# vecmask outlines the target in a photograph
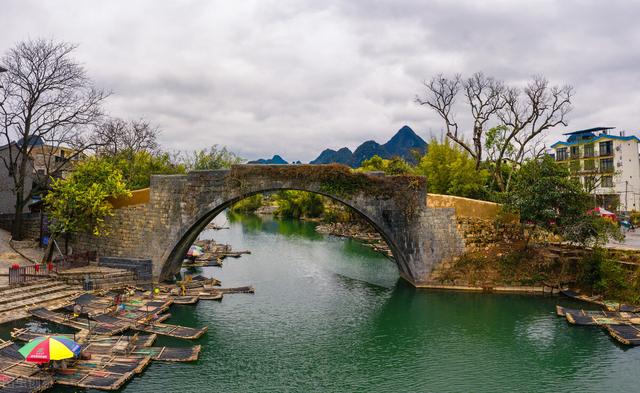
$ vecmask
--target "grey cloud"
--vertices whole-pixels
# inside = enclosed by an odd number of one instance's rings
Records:
[[[640,61],[640,4],[623,1],[456,1],[383,0],[372,2],[343,0],[317,1],[136,1],[85,2],[77,0],[51,2],[4,0],[1,8],[0,23],[3,28],[0,51],[21,39],[42,36],[81,44],[76,54],[99,85],[114,92],[107,109],[117,117],[144,117],[163,128],[162,142],[170,149],[190,149],[213,144],[225,145],[249,159],[280,154],[290,160],[311,160],[324,148],[354,147],[371,138],[383,142],[405,123],[427,138],[440,132],[442,124],[434,113],[413,103],[414,96],[422,91],[421,81],[441,72],[467,74],[480,70],[513,83],[521,83],[533,74],[544,73],[555,83],[571,83],[577,91],[570,129],[611,124],[627,130],[637,130],[640,79],[637,69]]]

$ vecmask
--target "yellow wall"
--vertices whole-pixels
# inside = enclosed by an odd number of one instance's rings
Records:
[[[143,188],[145,189],[136,190],[131,192],[131,197],[122,197],[110,200],[110,202],[114,208],[120,208],[128,206],[148,203],[150,198],[150,188]]]
[[[449,195],[432,194],[428,194],[427,199],[427,206],[430,208],[455,208],[456,217],[460,218],[463,217],[470,218],[489,219],[493,220],[497,217],[501,210],[501,205],[496,203]]]

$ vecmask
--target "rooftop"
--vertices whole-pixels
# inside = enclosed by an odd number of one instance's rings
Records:
[[[581,130],[565,133],[562,135],[574,135],[588,133],[592,133],[600,131],[605,131],[613,129],[615,129],[615,127],[595,127],[593,128],[592,128]]]

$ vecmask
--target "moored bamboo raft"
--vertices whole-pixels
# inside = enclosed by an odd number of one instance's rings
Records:
[[[35,364],[25,362],[23,357],[18,351],[18,346],[14,343],[10,341],[0,341],[0,390],[10,392],[21,393],[40,392],[48,389],[53,386],[54,382],[52,377],[42,372]]]
[[[140,356],[148,356],[157,361],[172,362],[190,362],[195,361],[198,359],[201,348],[200,344],[192,347],[142,347],[134,349],[131,353],[131,355]]]
[[[173,298],[173,302],[174,304],[185,305],[189,305],[196,304],[199,300],[199,296],[195,295],[197,296],[174,296]]]
[[[220,260],[216,259],[206,260],[201,260],[199,259],[195,261],[185,260],[182,265],[182,266],[186,268],[191,267],[222,267],[224,263]]]
[[[601,296],[589,296],[567,289],[565,289],[560,291],[561,294],[570,298],[601,306],[605,306]]]
[[[140,373],[147,367],[151,360],[151,357],[121,356],[105,356],[97,355],[88,360],[79,360],[70,365],[66,370],[55,370],[54,375],[55,383],[83,388],[106,390],[118,390],[129,380],[136,374]]]
[[[151,323],[147,324],[137,323],[130,326],[134,330],[161,335],[177,338],[188,339],[196,339],[202,336],[208,330],[207,326],[200,328],[193,328],[175,325],[160,323]]]
[[[40,337],[44,334],[42,333],[35,332],[25,328],[14,328],[10,334],[13,340],[27,342],[35,338]],[[63,333],[56,333],[57,336],[63,336],[75,341],[75,334]]]
[[[606,328],[610,335],[616,340],[622,344],[636,346],[640,345],[640,325],[624,324],[611,324],[606,326]]]
[[[245,287],[225,288],[217,288],[213,290],[215,292],[219,292],[224,294],[245,293],[251,293],[251,294],[255,293],[255,288],[252,286],[243,286]]]
[[[36,308],[29,311],[32,316],[51,322],[81,330],[88,330],[95,334],[104,335],[112,335],[124,332],[130,327],[124,324],[115,324],[96,322],[91,323],[88,319],[80,318],[75,318],[71,315],[54,312],[43,308]]]
[[[211,300],[220,301],[223,299],[223,295],[224,296],[222,292],[218,292],[215,291],[211,292],[202,292],[198,293],[198,296],[200,300]]]

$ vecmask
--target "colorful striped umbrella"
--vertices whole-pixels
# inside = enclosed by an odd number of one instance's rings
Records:
[[[70,358],[77,356],[81,353],[81,346],[73,340],[63,336],[44,336],[33,339],[21,348],[18,351],[24,356],[27,361],[37,363],[45,363],[52,360],[60,360]]]
[[[194,245],[192,245],[187,253],[187,256],[192,257],[199,257],[203,255],[204,254],[204,250],[202,247]]]

